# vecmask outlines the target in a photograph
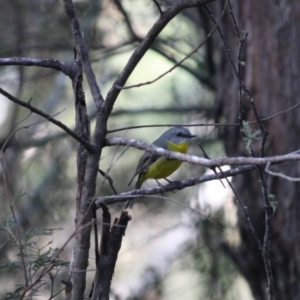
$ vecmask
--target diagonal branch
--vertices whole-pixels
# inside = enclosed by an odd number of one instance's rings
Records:
[[[151,46],[157,37],[160,33],[171,20],[180,12],[186,8],[200,6],[214,1],[216,0],[192,0],[188,1],[184,0],[179,0],[163,12],[140,44],[135,50],[129,60],[127,64],[114,83],[112,87],[108,93],[106,100],[104,103],[104,114],[108,117],[119,94],[121,90],[117,87],[123,87],[129,77],[141,59],[147,51]]]
[[[149,81],[132,85],[126,86],[121,86],[115,85],[116,88],[123,89],[128,89],[142,86],[151,84],[159,80],[180,66],[200,49],[212,35],[218,27],[220,22],[224,15],[225,11],[227,7],[228,0],[227,0],[224,6],[223,10],[219,19],[210,31],[206,36],[203,41],[198,44],[198,46],[187,55],[168,70],[163,73],[154,79]]]
[[[216,88],[214,83],[211,77],[205,74],[205,75],[201,73],[198,69],[194,69],[188,66],[183,64],[179,64],[178,66],[188,72],[195,77],[199,79],[199,80],[210,88],[214,90]],[[164,52],[163,46],[166,46],[162,43],[165,41],[159,39],[158,38],[152,46],[151,49],[155,51],[164,57],[172,63],[176,64],[178,63],[176,59],[170,55],[169,56],[165,50]]]
[[[4,95],[6,97],[13,102],[19,105],[28,109],[32,112],[37,114],[41,116],[49,121],[62,129],[68,134],[83,145],[88,151],[92,152],[94,151],[94,147],[87,141],[78,135],[73,131],[61,122],[55,119],[49,115],[38,109],[30,104],[30,102],[25,102],[20,100],[13,96],[12,95],[1,88],[0,89],[0,94]]]
[[[161,15],[163,14],[163,12],[160,5],[157,0],[153,0],[153,1],[156,6],[158,10]]]
[[[62,62],[56,59],[40,59],[36,58],[20,57],[13,57],[9,58],[0,58],[0,66],[9,66],[13,65],[24,66],[34,66],[39,67],[50,68],[55,69],[62,72],[71,78],[75,75],[76,72],[75,67],[73,63],[68,63]]]
[[[125,23],[126,23],[128,30],[133,38],[136,40],[140,40],[140,39],[135,32],[133,28],[131,23],[130,18],[127,13],[120,0],[113,0],[116,6],[118,7],[119,11],[123,14]]]
[[[75,42],[75,45],[77,53],[80,57],[82,61],[83,67],[84,72],[86,76],[93,98],[96,108],[99,109],[103,101],[104,101],[100,91],[100,89],[97,83],[96,78],[91,65],[88,52],[84,41],[79,22],[76,16],[75,11],[74,5],[72,0],[64,0],[65,11],[71,25],[72,30]]]

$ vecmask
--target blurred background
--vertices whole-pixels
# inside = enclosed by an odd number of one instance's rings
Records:
[[[120,254],[112,287],[115,297],[125,298],[131,294],[137,299],[194,299],[202,295],[209,295],[217,289],[219,294],[231,293],[231,299],[238,299],[232,291],[241,280],[226,257],[213,254],[207,241],[209,232],[216,236],[208,243],[219,243],[222,234],[213,224],[194,213],[174,203],[161,199],[149,198],[138,201],[132,212],[133,219],[128,228]],[[1,138],[2,144],[14,129],[34,124],[28,128],[21,129],[10,139],[8,148],[5,153],[5,162],[10,190],[13,196],[23,193],[15,207],[19,222],[24,231],[34,228],[62,228],[54,231],[52,236],[35,236],[31,238],[39,249],[52,240],[51,248],[61,247],[74,228],[76,181],[76,142],[52,124],[33,114],[23,121],[29,112],[1,96]],[[214,97],[212,89],[202,84],[195,76],[199,75],[209,81],[206,70],[205,51],[201,49],[196,54],[175,70],[157,82],[140,88],[124,90],[116,103],[108,125],[109,130],[136,125],[213,123]],[[151,27],[160,13],[152,1],[123,1],[119,2],[90,0],[86,1],[74,1],[96,75],[104,97],[139,41]],[[51,58],[69,62],[73,60],[73,38],[61,1],[4,1],[0,2],[1,20],[1,57],[22,56],[36,58]],[[74,129],[74,108],[71,81],[63,74],[54,70],[34,67],[11,66],[0,68],[0,83],[2,87],[23,101],[33,98],[31,104],[51,115],[58,114],[55,118]],[[162,33],[153,47],[145,56],[126,84],[136,84],[154,79],[166,71],[196,47],[205,36],[187,16],[181,14]],[[192,207],[215,219],[219,225],[224,225],[226,217],[231,227],[235,224],[234,215],[225,217],[223,203],[227,205],[229,214],[234,208],[226,191],[218,181],[215,188],[223,195],[222,203],[213,204],[210,193],[203,188],[189,188],[166,196]],[[100,166],[103,171],[108,171],[118,192],[124,192],[134,187],[127,186],[142,152],[130,148],[120,157],[123,147],[109,147],[104,150]],[[213,126],[189,129],[200,138],[190,149],[190,154],[203,155],[196,143],[200,141],[210,156],[215,157],[224,154],[222,145]],[[138,139],[152,143],[166,128],[145,128],[121,131],[110,135]],[[23,276],[19,268],[7,267],[2,270],[2,297],[13,290]],[[3,230],[1,234],[1,244],[10,239],[1,249],[1,264],[5,265],[8,260],[18,260],[16,256],[17,250],[8,232]],[[206,170],[198,166],[184,165],[169,179],[177,180],[201,176]],[[112,194],[109,185],[99,175],[98,196]],[[10,212],[2,181],[1,194],[4,203],[0,220],[5,221]],[[67,273],[67,267],[62,267],[53,287],[57,291],[63,286],[60,281]],[[92,119],[96,109],[87,88],[86,95],[89,113]],[[91,247],[90,270],[89,277],[91,285],[95,267],[93,247]],[[112,216],[118,216],[124,204],[110,206]],[[41,297],[47,299],[51,281],[47,278]],[[71,258],[70,243],[61,256],[66,262]],[[230,276],[224,274],[224,266],[233,269]],[[143,187],[155,186],[157,182],[149,180]],[[121,12],[126,9],[126,16]]]
[[[174,299],[229,299],[253,299],[249,286],[242,274],[238,259],[233,259],[229,248],[237,251],[241,244],[241,231],[237,228],[238,218],[237,211],[230,188],[224,189],[218,180],[164,195],[191,207],[211,219],[223,228],[223,233],[211,222],[186,208],[165,199],[151,197],[138,200],[131,213],[133,218],[127,230],[114,274],[111,299]],[[1,148],[8,139],[8,144],[3,158],[9,193],[13,199],[15,212],[26,242],[26,258],[32,262],[46,253],[50,258],[52,252],[61,247],[74,230],[76,183],[76,151],[77,143],[60,129],[38,116],[0,96],[0,142]],[[157,82],[141,87],[121,91],[108,123],[108,130],[140,125],[171,124],[193,124],[237,121],[237,83],[232,82],[232,70],[227,66],[231,76],[225,78],[221,89],[218,75],[225,66],[221,40],[208,39],[206,44],[180,66]],[[159,11],[154,1],[122,0],[82,0],[74,2],[95,73],[104,98],[136,47],[159,17]],[[0,0],[0,57],[13,57],[50,58],[72,63],[74,44],[70,26],[65,15],[62,0]],[[23,101],[31,100],[31,104],[72,128],[76,127],[71,79],[56,70],[35,67],[13,66],[0,66],[0,86]],[[181,13],[164,29],[131,76],[126,85],[137,84],[152,80],[168,70],[197,47],[214,25],[205,9],[192,8]],[[0,283],[0,299],[13,299],[12,292],[24,281],[7,193],[4,184],[3,170],[0,170],[0,192],[2,203],[0,214]],[[199,141],[211,158],[229,154],[245,154],[240,143],[235,145],[233,137],[238,139],[240,135],[237,129],[209,126],[189,127],[198,136],[188,153],[204,156],[197,144]],[[129,191],[135,185],[127,186],[135,170],[141,151],[131,148],[124,152],[122,147],[108,147],[104,149],[99,167],[110,175],[118,192]],[[42,299],[49,299],[64,287],[61,282],[67,275],[69,261],[71,257],[71,241],[60,256],[62,263],[50,277],[45,277],[35,295]],[[124,130],[108,135],[138,139],[151,143],[165,131],[168,127],[156,127]],[[210,172],[204,168],[185,163],[169,179],[176,180],[199,177]],[[90,254],[87,293],[90,289],[95,271],[95,259],[93,243]],[[97,196],[113,194],[108,183],[99,175]],[[85,90],[92,131],[95,108],[87,85]],[[123,202],[109,207],[112,217],[118,217],[124,206]],[[219,2],[212,6],[213,12],[219,17],[222,6]],[[228,86],[234,91],[234,97],[221,95]],[[144,184],[144,188],[155,186],[157,182],[150,180]],[[168,6],[170,1],[160,1],[162,10]],[[234,100],[235,110],[225,104]],[[64,300],[64,294],[60,293],[55,298]],[[224,20],[231,20],[228,10]],[[99,230],[101,227],[101,214],[99,210]],[[232,9],[239,16],[237,5]],[[251,109],[246,105],[245,114]],[[35,266],[36,275],[40,266]],[[226,32],[233,34],[234,28]]]

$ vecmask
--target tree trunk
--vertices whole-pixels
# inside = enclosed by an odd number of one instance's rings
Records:
[[[300,45],[300,32],[299,28],[300,10],[300,4],[299,0],[286,1],[282,0],[244,0],[231,2],[234,14],[237,18],[238,27],[249,33],[245,45],[243,53],[243,60],[246,64],[243,68],[243,80],[252,93],[260,118],[265,118],[290,108],[299,102],[300,88],[300,57],[299,53]],[[299,240],[300,230],[300,184],[268,175],[267,180],[269,192],[275,195],[278,205],[277,209],[271,221],[271,259],[274,282],[274,299],[300,299],[300,244]],[[245,217],[239,207],[239,217],[238,222],[241,238],[241,245],[237,252],[231,252],[231,256],[250,285],[255,299],[267,299],[267,285],[265,268],[256,242],[250,230]],[[300,126],[300,112],[298,107],[263,123],[269,133],[267,140],[265,151],[266,156],[288,153],[300,148],[299,130]],[[217,76],[218,102],[220,103],[218,120],[225,119],[227,123],[237,123],[239,110],[238,103],[238,82],[218,36],[218,46],[221,57]],[[265,222],[264,217],[264,204],[257,170],[235,178],[234,183],[240,198],[247,207],[251,218],[261,240],[263,239]],[[249,155],[246,150],[238,127],[227,127],[223,132],[227,155],[232,156]],[[239,43],[229,12],[222,22],[222,30],[231,55],[237,66]],[[271,167],[272,169],[290,176],[300,177],[299,163],[293,162]],[[244,94],[243,103],[245,120],[250,121],[255,120],[248,98]],[[253,145],[256,155],[259,155],[259,144]],[[258,125],[251,125],[253,129],[258,129]]]

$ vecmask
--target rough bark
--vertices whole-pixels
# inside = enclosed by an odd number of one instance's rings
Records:
[[[299,28],[300,4],[297,0],[286,1],[282,0],[274,1],[245,0],[241,1],[232,1],[233,10],[238,19],[239,28],[245,30],[249,33],[244,51],[244,59],[245,63],[243,80],[248,88],[252,91],[259,114],[261,118],[269,116],[285,110],[299,102],[300,86],[299,82],[300,64],[299,50],[300,46],[300,32]],[[267,181],[270,193],[274,194],[278,203],[278,208],[271,221],[271,258],[275,292],[274,299],[300,299],[300,286],[299,282],[300,270],[299,216],[300,210],[300,184],[276,177],[267,176]],[[240,208],[238,223],[242,241],[238,251],[229,253],[249,283],[255,299],[267,299],[266,289],[267,285],[265,270],[258,247]],[[266,145],[265,156],[282,154],[299,149],[300,143],[299,137],[300,117],[300,111],[296,108],[269,121],[264,123],[269,133]],[[229,61],[223,49],[223,44],[219,40],[218,49],[221,54],[220,67],[217,75],[218,99],[221,104],[218,117],[225,118],[228,123],[235,123],[238,119],[238,84]],[[264,204],[257,171],[236,177],[234,181],[237,191],[248,210],[261,240],[264,234]],[[232,156],[247,155],[239,128],[231,128],[224,129],[223,136],[226,147],[227,155]],[[222,24],[222,29],[233,59],[237,63],[239,41],[236,36],[229,13]],[[294,177],[300,177],[299,165],[295,162],[273,167],[273,169]],[[249,120],[255,120],[248,98],[244,96],[244,119]],[[259,154],[259,145],[254,145],[255,152]]]
[[[102,229],[102,233],[100,253],[99,257],[97,259],[97,268],[94,280],[94,287],[92,299],[95,300],[109,300],[111,282],[113,277],[114,271],[122,241],[128,223],[131,219],[127,211],[123,211],[119,219],[115,219],[114,223],[111,229],[109,225],[103,225]],[[103,207],[103,224],[110,224],[110,215],[107,209]]]

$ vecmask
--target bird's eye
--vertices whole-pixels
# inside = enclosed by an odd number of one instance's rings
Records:
[[[184,135],[180,132],[178,132],[177,135],[178,137],[182,137]]]

